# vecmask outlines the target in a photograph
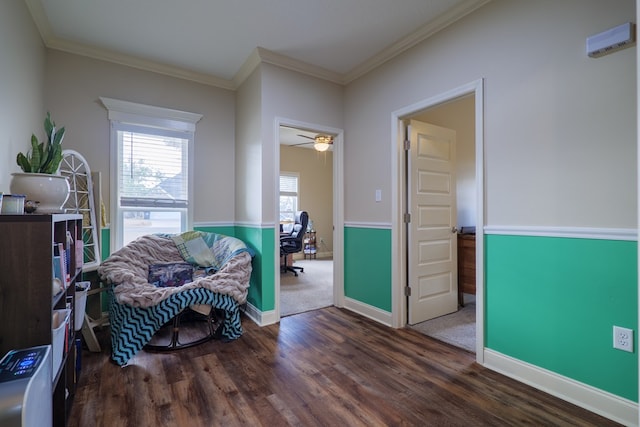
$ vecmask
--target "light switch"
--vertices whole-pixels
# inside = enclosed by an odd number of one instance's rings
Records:
[[[375,194],[375,200],[376,202],[380,202],[382,198],[381,191],[380,189],[376,189]]]

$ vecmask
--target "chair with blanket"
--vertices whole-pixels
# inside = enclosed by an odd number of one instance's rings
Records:
[[[252,251],[241,240],[220,234],[193,231],[174,235],[148,235],[140,237],[109,256],[97,269],[102,279],[110,285],[110,299],[109,316],[111,328],[112,359],[119,365],[125,365],[134,355],[151,341],[153,337],[164,325],[179,322],[181,317],[190,310],[204,314],[209,325],[209,336],[195,343],[219,336],[225,340],[234,340],[241,336],[240,308],[246,301],[252,268]],[[179,338],[173,337],[169,349],[182,348],[189,345],[176,344]]]

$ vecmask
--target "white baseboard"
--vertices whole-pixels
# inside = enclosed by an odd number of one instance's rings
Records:
[[[361,315],[383,324],[387,326],[392,326],[392,313],[382,310],[378,308],[361,302],[347,297],[344,297],[344,308],[348,309]]]
[[[276,317],[275,310],[265,312],[259,311],[256,307],[249,303],[247,303],[245,314],[259,326],[265,326],[277,323],[278,319]]]
[[[392,315],[391,313],[353,299],[345,298],[343,308],[344,308],[383,324],[387,326],[392,326]],[[263,312],[259,310],[251,304],[247,303],[245,315],[255,322],[258,326],[265,326],[277,323],[279,319],[276,318],[275,310]]]
[[[574,404],[581,407],[627,426],[638,426],[638,404],[634,402],[541,368],[510,357],[489,349],[484,349],[484,361],[483,366]]]

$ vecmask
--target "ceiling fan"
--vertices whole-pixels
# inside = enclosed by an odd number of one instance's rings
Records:
[[[295,146],[310,144],[313,144],[315,150],[322,152],[327,151],[333,144],[333,136],[323,134],[319,134],[314,137],[309,136],[301,134],[297,134],[297,136],[309,139],[314,142],[306,142],[292,145]]]

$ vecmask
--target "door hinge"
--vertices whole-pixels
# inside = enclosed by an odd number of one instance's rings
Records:
[[[405,213],[403,218],[404,222],[405,223],[407,224],[411,222],[411,214],[409,213]]]
[[[410,149],[410,145],[411,147],[410,139],[409,141],[408,139],[404,141],[404,147],[405,151],[409,151]]]
[[[405,296],[406,296],[410,297],[411,295],[411,290],[410,286],[406,286],[404,290]]]

